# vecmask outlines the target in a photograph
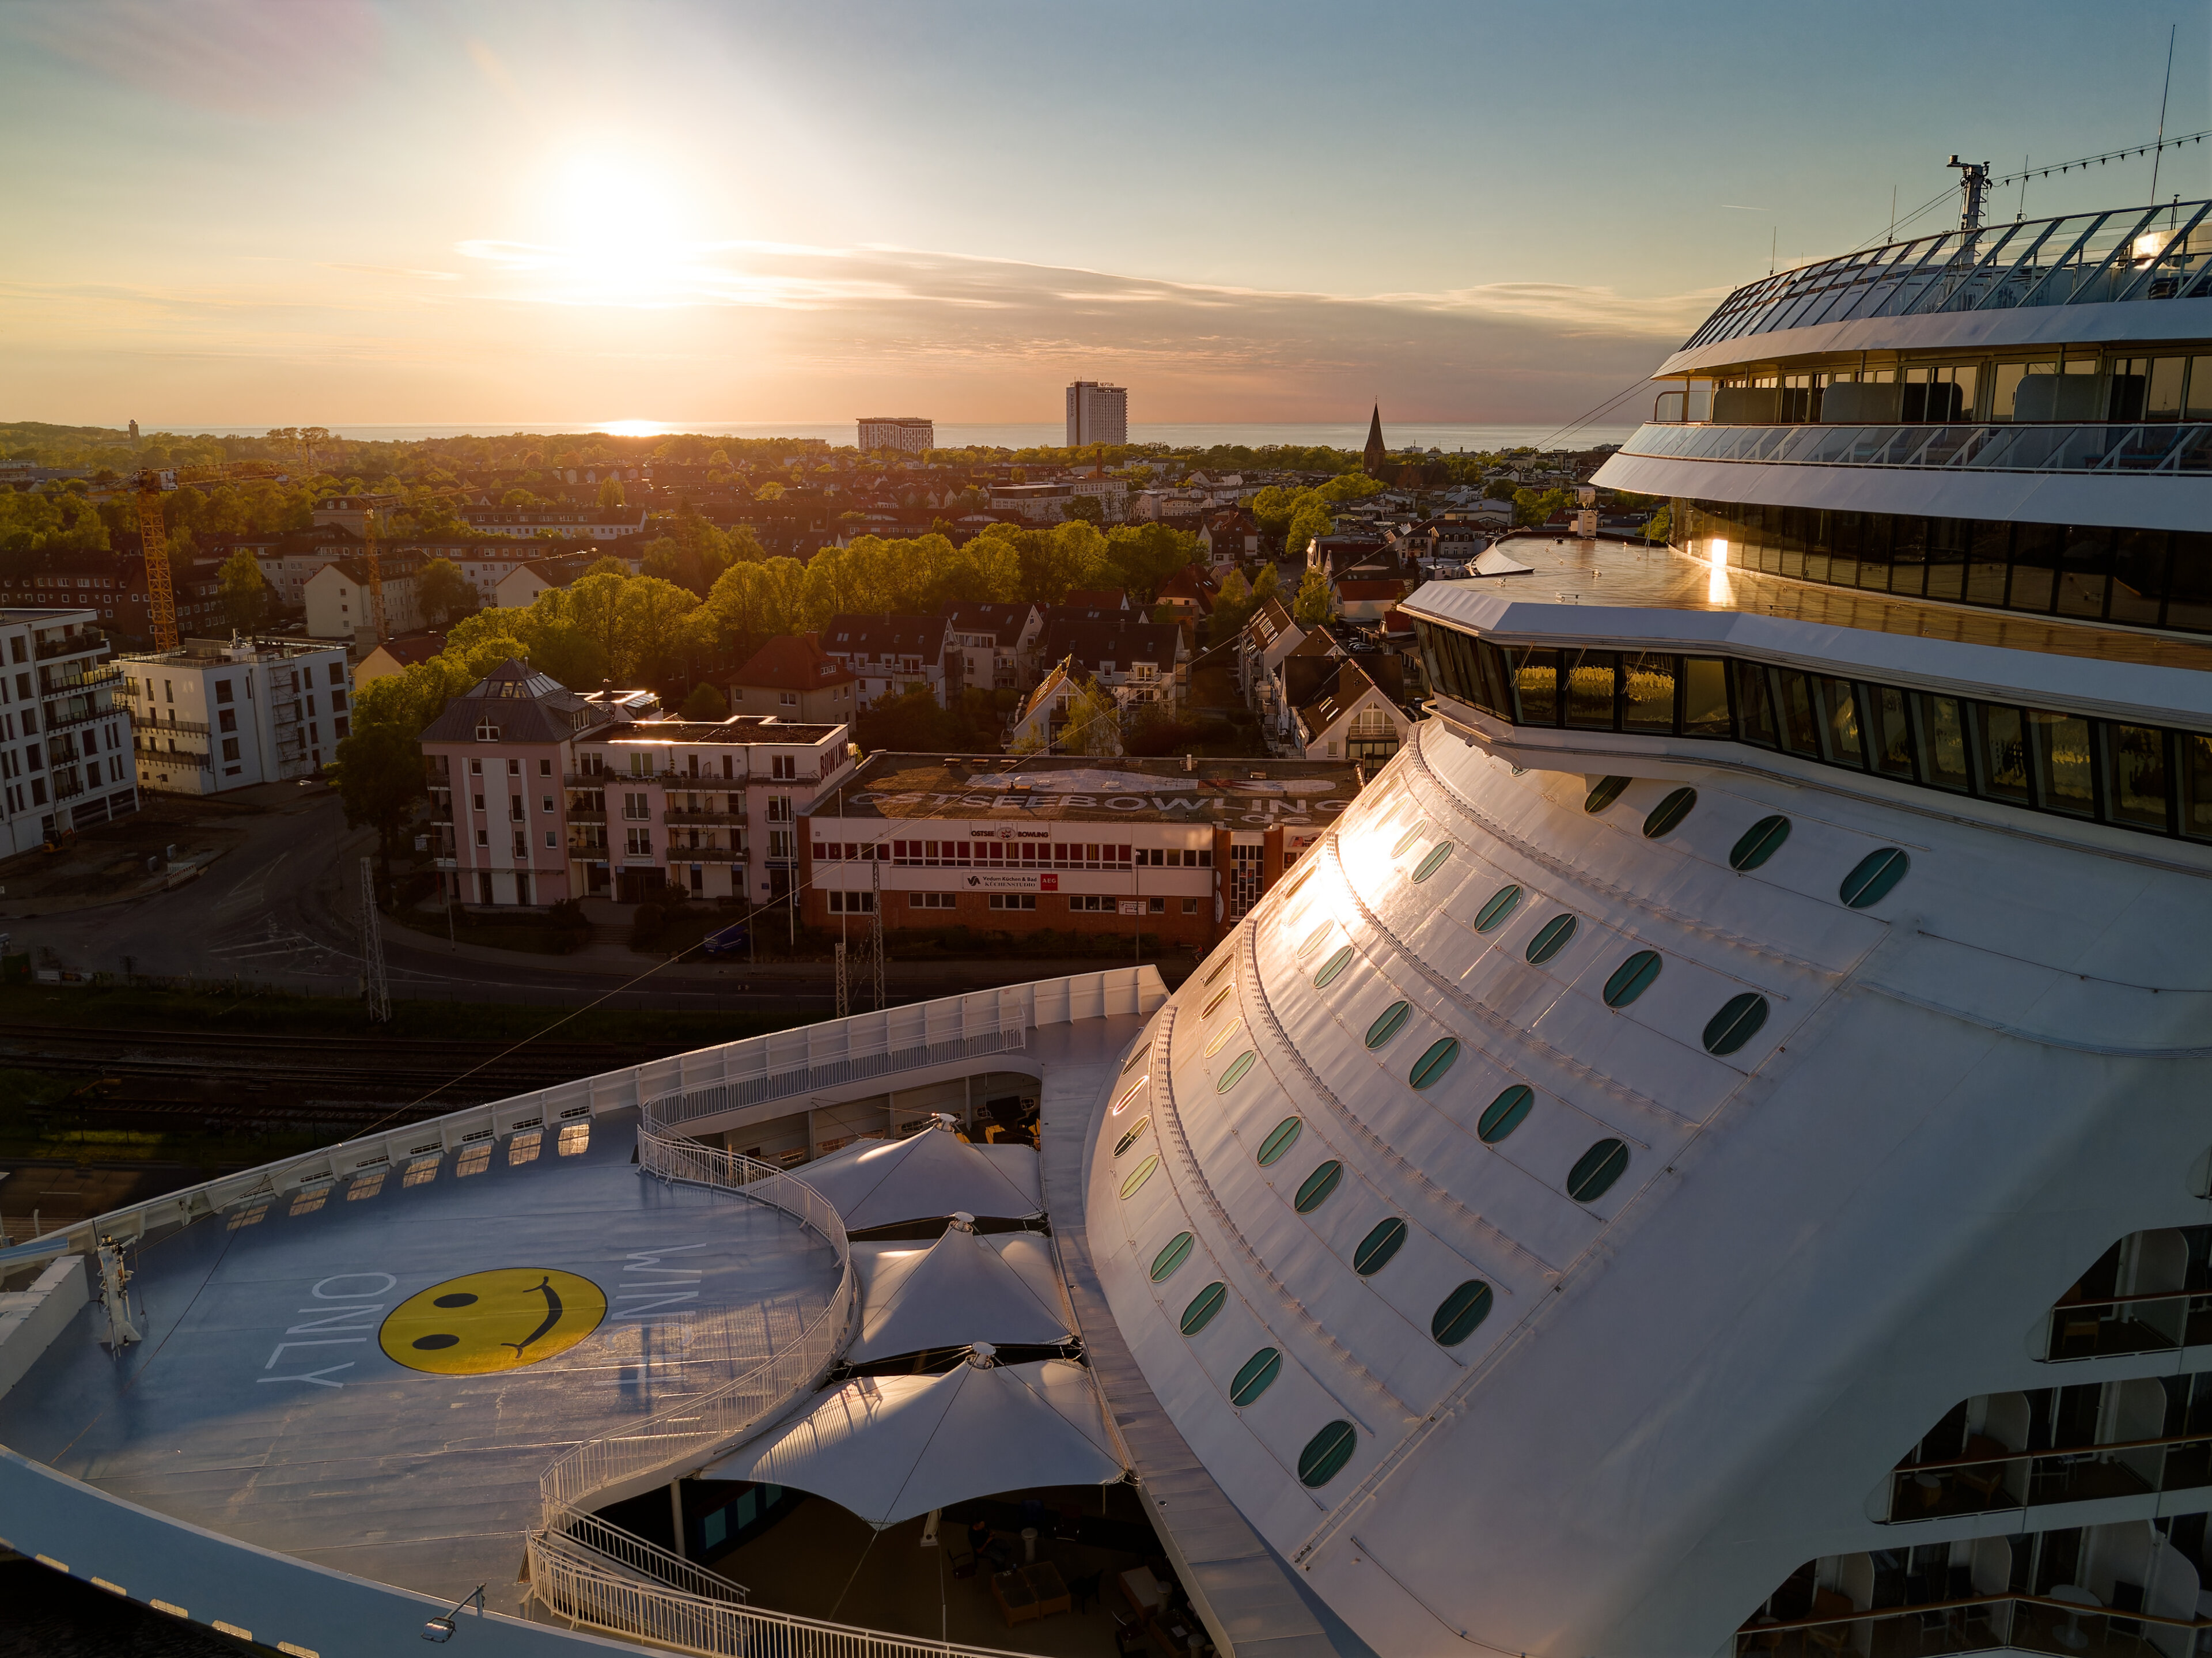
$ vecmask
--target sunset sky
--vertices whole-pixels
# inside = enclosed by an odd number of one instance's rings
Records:
[[[1724,291],[1769,267],[1847,249],[1947,189],[1954,149],[2005,171],[2149,140],[2156,128],[2169,22],[2180,22],[2167,132],[2212,127],[2212,39],[2203,9],[2130,3],[1778,3],[787,5],[367,0],[7,0],[0,33],[0,418],[117,424],[830,421],[881,411],[960,421],[1057,421],[1061,384],[1078,374],[1130,384],[1133,422],[1361,419],[1370,399],[1402,420],[1549,421],[1574,416],[1645,374]],[[2148,199],[2145,161],[2028,186],[2028,214]],[[2212,143],[2167,155],[2158,194],[2212,194]],[[1948,197],[1912,228],[1956,217]]]

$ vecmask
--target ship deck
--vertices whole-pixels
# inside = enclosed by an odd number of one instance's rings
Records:
[[[642,1178],[634,1163],[634,1113],[599,1116],[565,1155],[552,1132],[534,1147],[508,1139],[307,1195],[236,1206],[137,1251],[131,1304],[144,1339],[111,1357],[101,1307],[89,1306],[0,1400],[0,1442],[116,1496],[240,1540],[371,1579],[456,1599],[483,1582],[492,1610],[520,1606],[525,1535],[538,1521],[540,1473],[567,1450],[722,1382],[791,1340],[835,1292],[838,1266],[831,1247],[782,1212],[732,1194]]]
[[[1459,579],[1445,585],[1517,600],[1711,611],[1744,611],[1823,625],[2142,665],[2212,671],[2212,641],[2170,634],[1846,589],[1732,568],[1722,569],[1674,549],[1599,539],[1515,537],[1498,544],[1501,552],[1531,568],[1531,574]]]

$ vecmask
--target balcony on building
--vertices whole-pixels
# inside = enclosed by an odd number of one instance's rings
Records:
[[[2044,1357],[2052,1362],[2180,1349],[2212,1342],[2212,1225],[2154,1230],[2130,1235],[2112,1245],[2054,1304],[2048,1316]]]

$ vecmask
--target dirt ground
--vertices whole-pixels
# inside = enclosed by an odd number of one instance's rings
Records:
[[[127,817],[78,831],[72,844],[59,853],[33,851],[0,861],[0,914],[34,915],[42,904],[61,908],[122,896],[151,880],[148,860],[174,849],[172,864],[205,864],[239,846],[246,838],[238,821],[295,805],[310,792],[289,783],[265,786],[213,798],[176,796],[141,790],[141,810]]]

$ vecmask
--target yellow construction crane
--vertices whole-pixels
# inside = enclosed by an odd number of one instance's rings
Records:
[[[175,469],[167,474],[150,470],[139,471],[136,483],[136,502],[144,559],[150,624],[156,651],[174,650],[179,641],[173,582],[167,559],[161,509],[164,476],[172,477],[177,485],[225,483],[281,476],[282,469],[268,462],[242,461]]]

